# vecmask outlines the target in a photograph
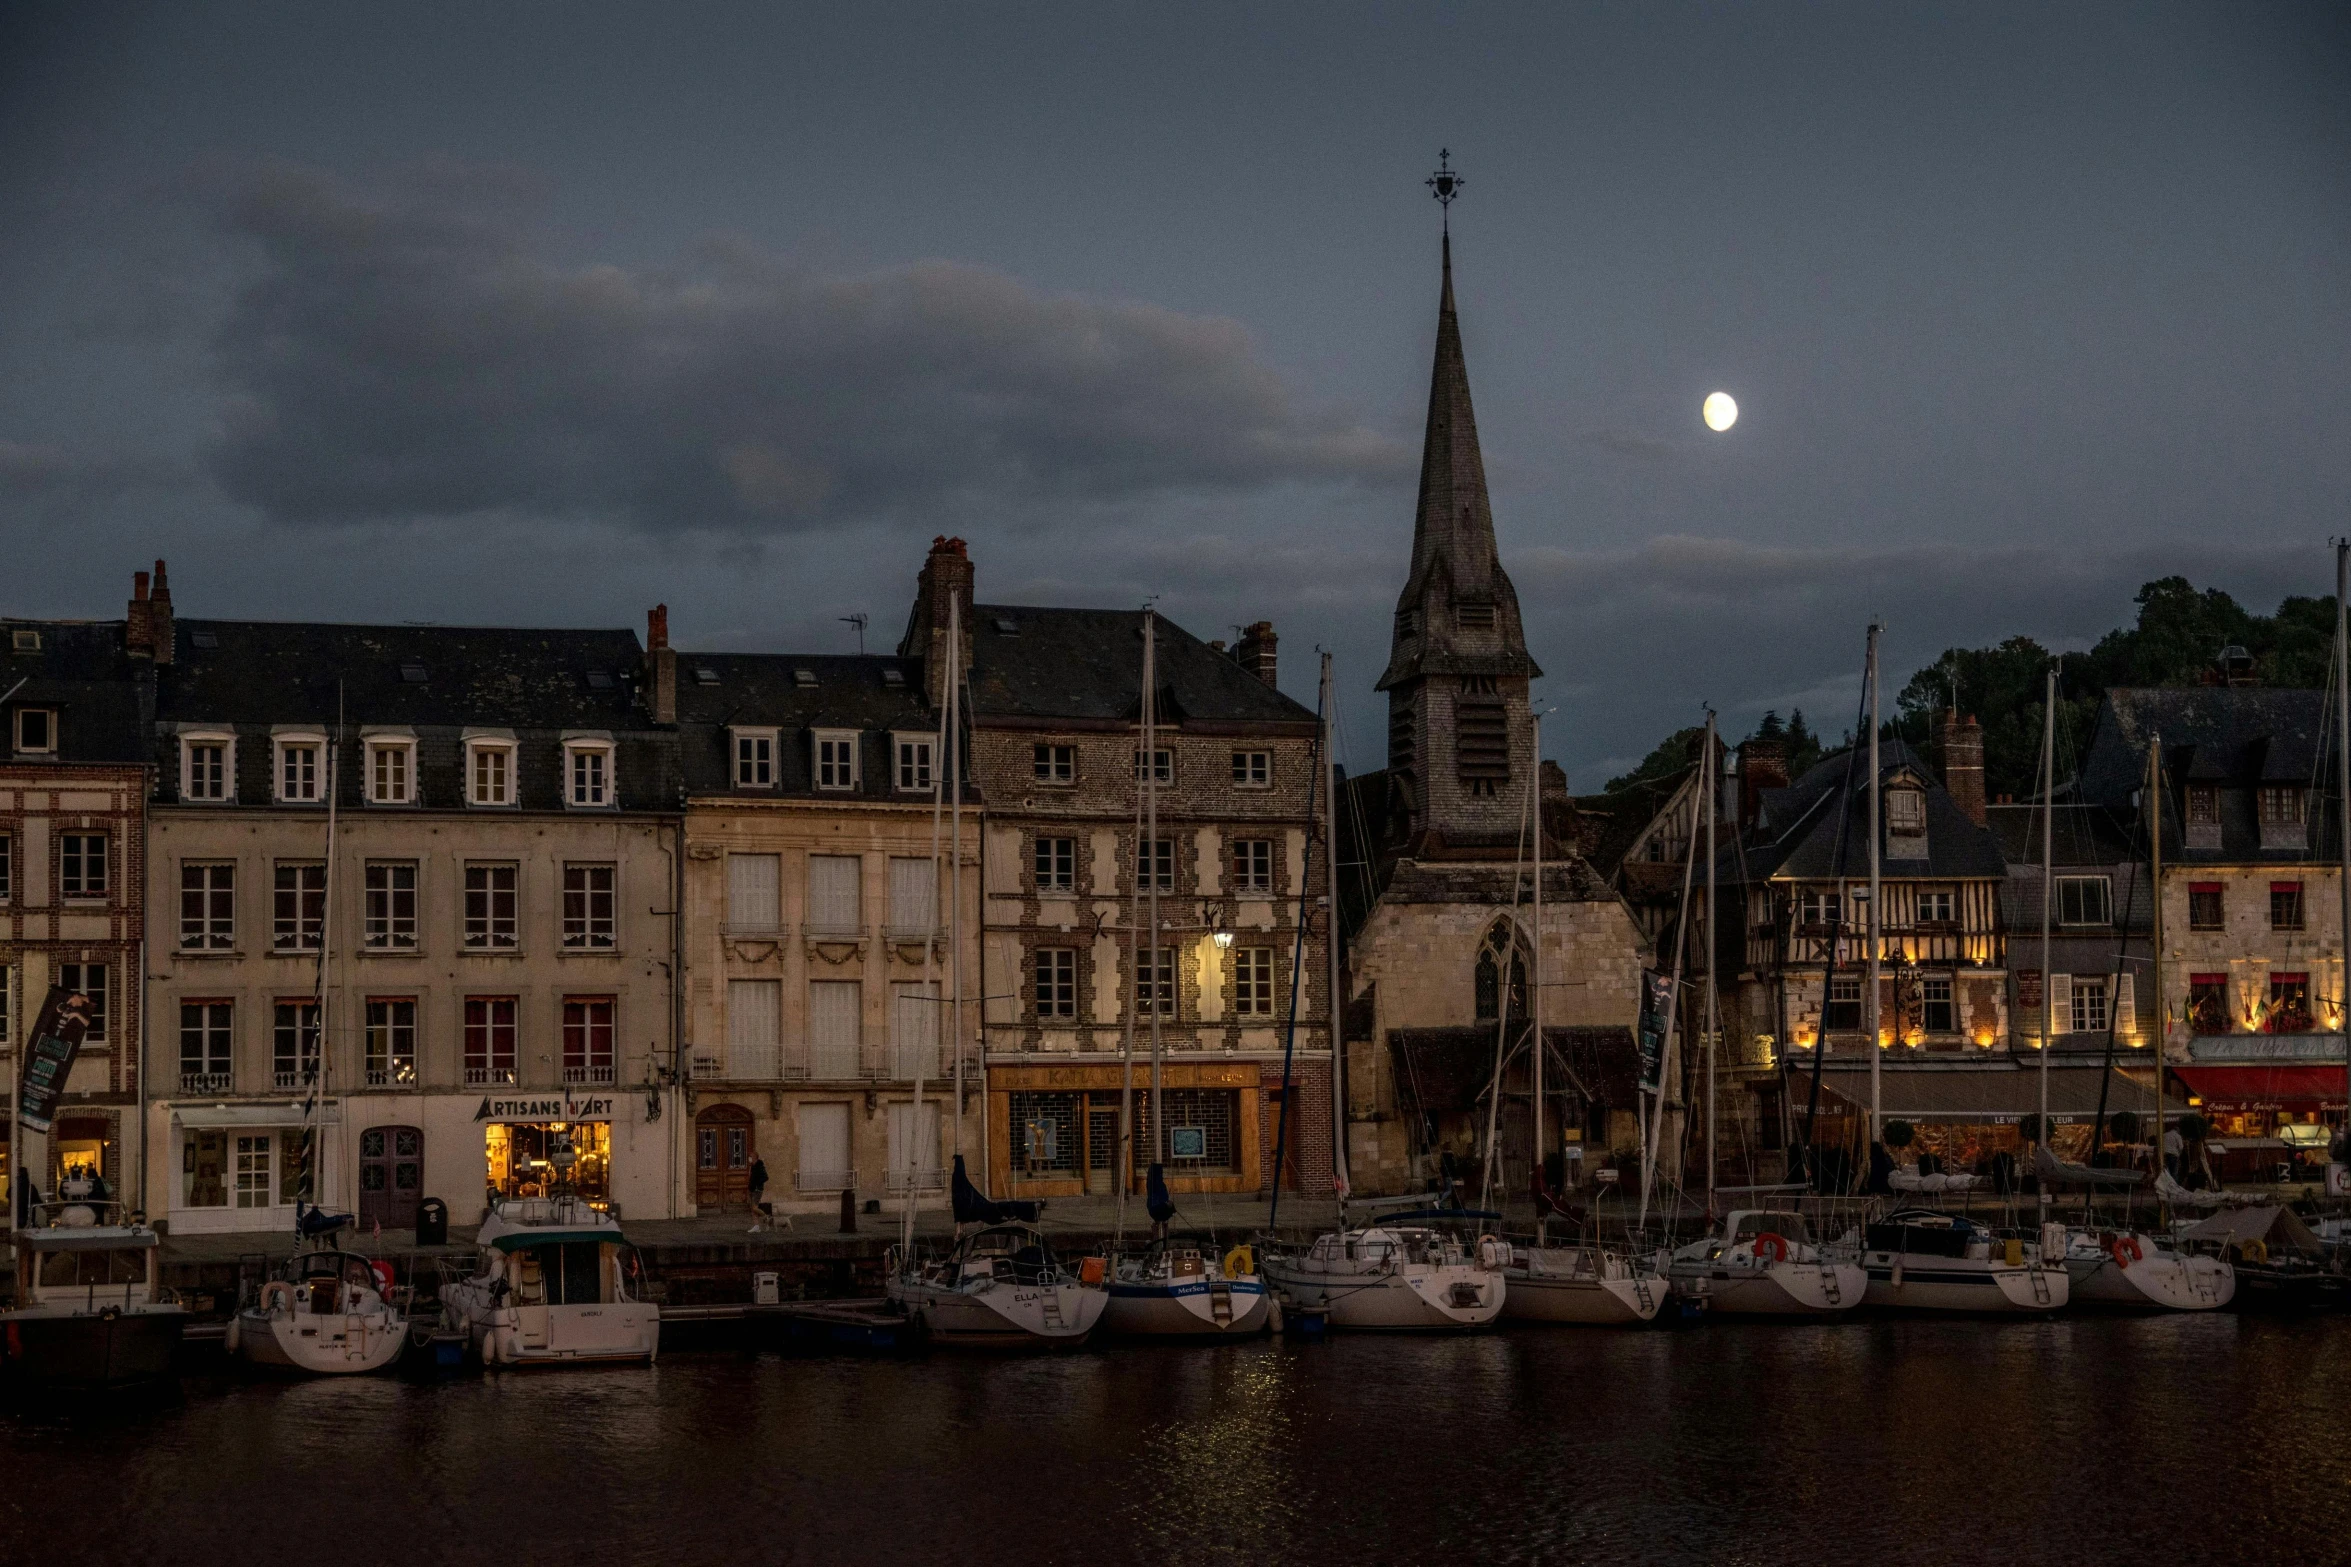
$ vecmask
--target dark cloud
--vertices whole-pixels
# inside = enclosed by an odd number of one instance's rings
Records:
[[[259,245],[262,272],[241,291],[218,336],[218,364],[230,396],[212,469],[225,493],[279,522],[309,524],[502,512],[603,519],[652,531],[795,531],[965,508],[1002,518],[1039,503],[1103,504],[1159,495],[1408,477],[1409,452],[1343,415],[1299,406],[1239,323],[1146,305],[1047,295],[985,268],[937,260],[856,276],[827,276],[741,242],[715,242],[672,269],[555,264],[526,226],[484,213],[478,191],[444,199],[441,186],[364,199],[312,172],[283,168],[247,183],[227,209],[230,224]]]

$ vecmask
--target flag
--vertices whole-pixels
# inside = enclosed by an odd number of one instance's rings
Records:
[[[1651,970],[1643,970],[1641,1000],[1637,1037],[1640,1060],[1640,1088],[1654,1093],[1660,1086],[1666,1039],[1673,1006],[1675,983],[1673,977]]]
[[[18,1118],[27,1129],[44,1133],[51,1131],[53,1113],[88,1027],[90,1003],[88,996],[53,985],[35,1022],[25,1059],[18,1100]]]

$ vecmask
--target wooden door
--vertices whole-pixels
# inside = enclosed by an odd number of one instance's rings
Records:
[[[423,1134],[417,1127],[393,1126],[366,1129],[360,1139],[360,1192],[358,1219],[362,1226],[380,1225],[385,1228],[414,1228],[421,1192]]]
[[[740,1105],[723,1104],[708,1107],[698,1114],[696,1129],[696,1206],[714,1210],[749,1207],[749,1170],[755,1156],[752,1113]]]

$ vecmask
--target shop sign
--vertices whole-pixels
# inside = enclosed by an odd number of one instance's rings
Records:
[[[29,1130],[44,1133],[51,1131],[53,1113],[87,1028],[90,1003],[88,996],[53,985],[36,1020],[31,1045],[27,1048],[19,1096],[19,1118]]]
[[[1207,1128],[1196,1126],[1178,1126],[1170,1128],[1170,1157],[1174,1159],[1205,1159],[1207,1151]]]
[[[606,1095],[578,1096],[560,1094],[534,1097],[484,1097],[473,1119],[476,1123],[515,1122],[519,1123],[605,1121],[614,1120],[618,1096]]]

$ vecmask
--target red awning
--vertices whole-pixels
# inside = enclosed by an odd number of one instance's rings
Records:
[[[2323,1108],[2342,1109],[2346,1101],[2346,1071],[2343,1066],[2296,1063],[2186,1066],[2172,1068],[2172,1075],[2210,1108],[2228,1107],[2315,1110]]]

